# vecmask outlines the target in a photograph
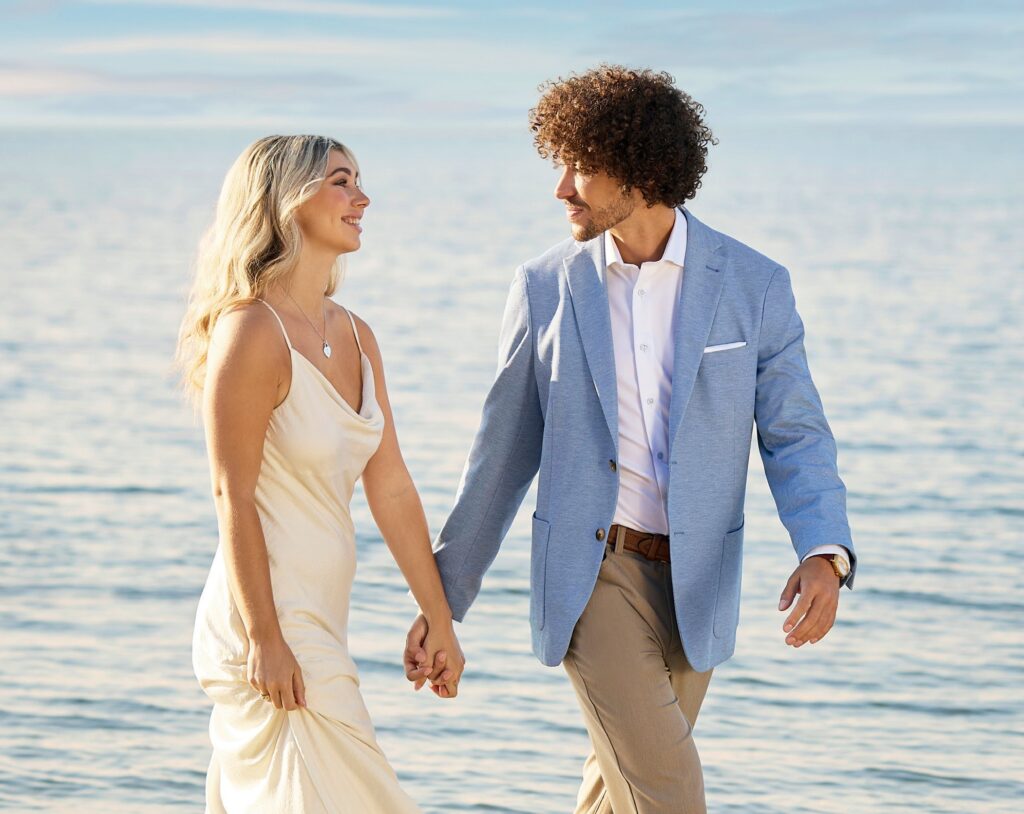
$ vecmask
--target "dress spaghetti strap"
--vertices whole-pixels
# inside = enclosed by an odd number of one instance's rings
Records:
[[[283,322],[273,307],[268,303],[261,299],[257,300],[267,307],[275,317],[278,322],[287,344],[290,349],[293,347]]]
[[[354,318],[351,312],[347,309],[345,309],[346,313],[350,320],[358,349],[361,355],[363,351],[360,340],[359,335]]]

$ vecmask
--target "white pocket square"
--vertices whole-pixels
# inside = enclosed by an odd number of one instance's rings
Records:
[[[710,353],[732,349],[746,346],[747,342],[743,341],[735,342],[704,347],[704,353]]]

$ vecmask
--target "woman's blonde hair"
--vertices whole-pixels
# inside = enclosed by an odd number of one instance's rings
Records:
[[[210,340],[218,317],[232,308],[264,297],[269,286],[292,273],[302,250],[302,235],[294,217],[297,209],[315,194],[324,180],[331,150],[341,151],[358,171],[354,156],[343,144],[326,136],[265,136],[247,147],[227,172],[219,197],[214,221],[200,243],[194,282],[189,296],[187,310],[180,329],[176,357],[186,391],[196,401],[202,392]],[[343,271],[337,263],[332,271],[325,295],[333,295]]]

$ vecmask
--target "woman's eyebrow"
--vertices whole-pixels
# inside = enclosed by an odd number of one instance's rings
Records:
[[[345,167],[337,167],[327,176],[328,178],[332,177],[339,172],[343,172],[351,176],[353,172],[349,168]]]

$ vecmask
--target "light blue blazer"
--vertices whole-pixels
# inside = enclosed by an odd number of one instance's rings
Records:
[[[798,558],[819,544],[840,544],[850,549],[852,570],[845,584],[852,587],[857,562],[846,514],[846,489],[837,472],[837,449],[806,362],[802,330],[787,270],[730,237],[710,229],[683,208],[688,227],[683,281],[677,314],[669,432],[671,438],[668,501],[675,610],[685,654],[695,670],[704,671],[728,659],[734,651],[740,597],[745,488],[753,424],[771,491]],[[500,362],[460,484],[455,505],[434,545],[436,560],[455,620],[464,619],[533,479],[539,473],[537,504],[532,527],[530,619],[534,652],[545,665],[559,665],[595,585],[617,501],[619,479],[609,462],[617,460],[617,395],[602,236],[582,244],[569,239],[516,270],[504,315],[499,344]],[[704,354],[704,347],[744,341],[745,346]]]

